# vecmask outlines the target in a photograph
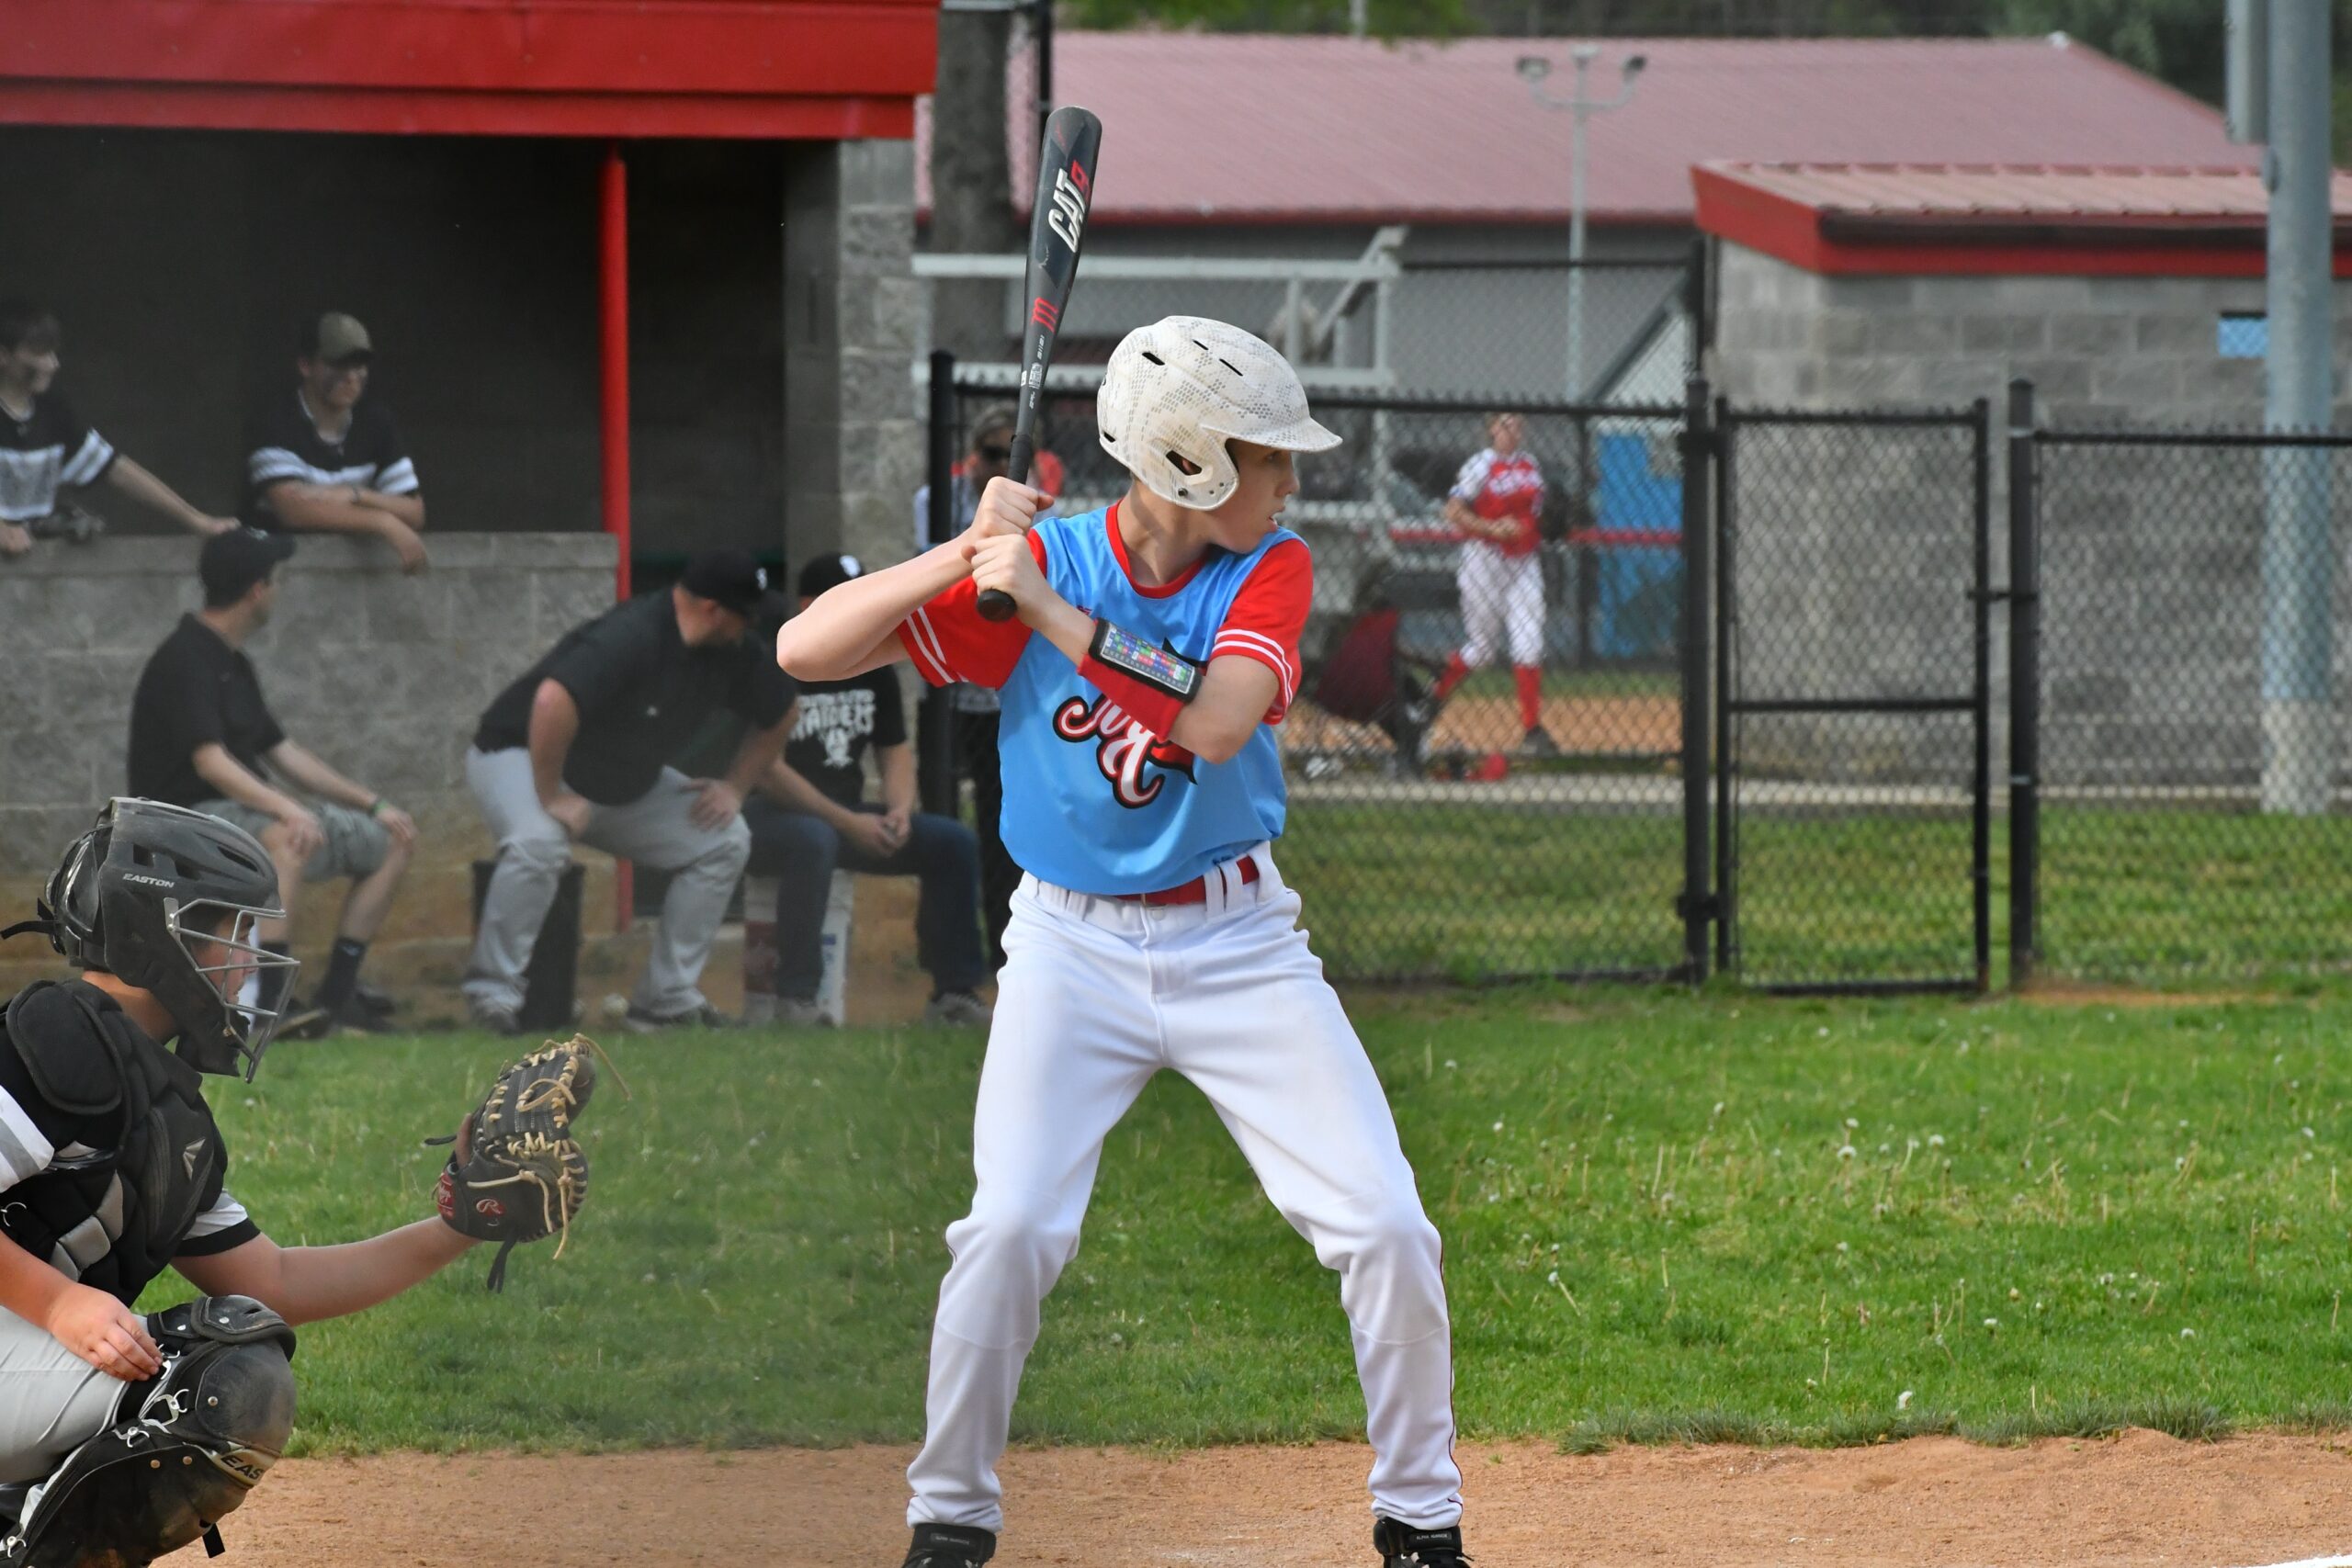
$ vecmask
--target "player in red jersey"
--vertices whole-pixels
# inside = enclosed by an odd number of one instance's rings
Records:
[[[1541,465],[1522,448],[1525,420],[1517,412],[1497,412],[1488,419],[1489,445],[1463,464],[1444,507],[1445,521],[1466,536],[1457,579],[1467,640],[1450,660],[1430,695],[1440,705],[1473,670],[1486,665],[1506,641],[1514,670],[1524,755],[1556,756],[1558,749],[1540,721],[1544,604],[1539,528],[1545,493]]]

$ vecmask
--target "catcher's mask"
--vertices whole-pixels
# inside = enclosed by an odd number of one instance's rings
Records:
[[[274,865],[260,843],[239,827],[206,814],[147,799],[118,797],[102,809],[95,825],[69,848],[37,907],[39,919],[0,931],[0,936],[38,930],[75,967],[104,971],[152,993],[179,1026],[175,1050],[200,1072],[252,1077],[279,1022],[280,1007],[259,1005],[260,996],[288,996],[298,960],[264,949],[256,932],[260,920],[283,919]],[[248,985],[266,970],[286,970],[286,986]]]

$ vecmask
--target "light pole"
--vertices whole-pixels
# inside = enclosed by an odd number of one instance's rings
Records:
[[[1521,56],[1516,62],[1517,73],[1527,82],[1533,100],[1545,108],[1567,108],[1571,114],[1571,174],[1567,334],[1567,399],[1579,401],[1586,393],[1583,348],[1583,265],[1586,243],[1585,191],[1587,164],[1586,123],[1590,114],[1621,107],[1631,101],[1636,80],[1646,65],[1645,56],[1634,54],[1622,62],[1620,88],[1612,97],[1596,100],[1586,92],[1589,70],[1600,52],[1598,44],[1578,44],[1570,51],[1576,85],[1567,97],[1554,96],[1544,86],[1553,64],[1546,56]]]

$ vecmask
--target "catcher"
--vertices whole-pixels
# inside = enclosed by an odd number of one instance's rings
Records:
[[[462,1126],[438,1195],[442,1215],[334,1247],[278,1247],[224,1187],[227,1158],[198,1075],[254,1073],[278,1019],[240,999],[256,969],[295,962],[262,949],[254,928],[279,912],[269,855],[247,832],[209,815],[128,797],[109,803],[53,873],[37,919],[0,932],[44,931],[82,977],[27,987],[0,1010],[0,1568],[132,1568],[199,1538],[218,1552],[217,1521],[238,1506],[282,1451],[294,1418],[293,1325],[358,1311],[418,1284],[484,1238],[514,1243],[564,1227],[584,1193],[585,1168],[564,1127],[592,1081],[584,1055],[558,1046],[517,1065]],[[130,1304],[169,1266],[201,1294],[165,1312],[141,1316]]]

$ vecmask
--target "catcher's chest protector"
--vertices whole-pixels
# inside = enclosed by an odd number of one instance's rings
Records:
[[[0,1017],[0,1036],[14,1046],[43,1098],[62,1110],[89,1117],[119,1111],[113,1147],[53,1160],[50,1169],[0,1194],[0,1232],[68,1277],[133,1303],[144,1286],[169,1265],[197,1218],[217,1202],[227,1166],[221,1136],[201,1095],[199,1074],[138,1028],[106,994],[82,981],[37,984],[16,996]]]

